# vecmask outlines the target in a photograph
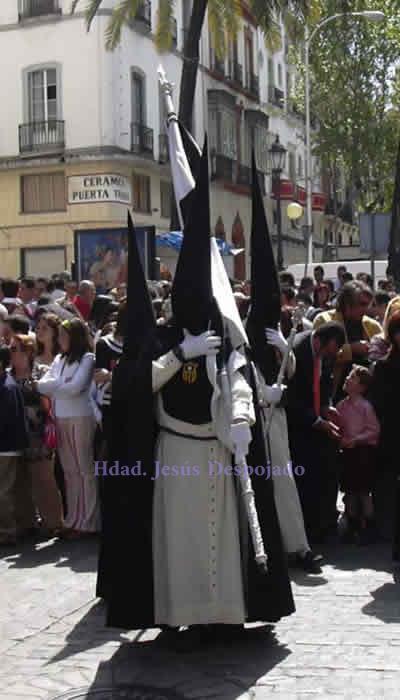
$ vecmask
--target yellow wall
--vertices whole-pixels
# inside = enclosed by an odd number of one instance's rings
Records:
[[[96,203],[66,205],[66,211],[43,214],[21,214],[20,175],[47,173],[61,171],[65,173],[67,190],[67,177],[77,175],[104,174],[109,173],[122,175],[131,178],[133,173],[151,175],[151,206],[154,211],[150,214],[135,213],[135,224],[140,225],[155,225],[157,229],[167,231],[170,221],[160,218],[160,179],[170,180],[167,174],[160,176],[159,169],[156,177],[146,169],[137,169],[123,163],[114,161],[101,161],[72,165],[47,166],[0,170],[0,278],[6,276],[17,277],[21,274],[20,263],[20,248],[66,246],[68,270],[74,258],[74,231],[79,229],[117,227],[125,225],[127,209],[127,205],[116,203]]]

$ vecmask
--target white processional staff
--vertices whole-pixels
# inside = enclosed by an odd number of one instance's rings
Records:
[[[268,560],[264,544],[256,506],[254,492],[249,474],[247,462],[244,457],[240,465],[238,463],[239,471],[239,478],[242,496],[245,503],[246,510],[255,556],[256,563],[266,572]],[[229,380],[225,363],[224,363],[220,371],[221,389],[225,404],[228,408],[231,396]]]
[[[294,310],[292,321],[292,327],[287,342],[286,348],[278,374],[276,382],[279,387],[283,386],[290,355],[293,349],[294,342],[297,332],[297,327],[304,317],[304,308],[301,305]],[[266,419],[265,428],[266,435],[268,435],[270,430],[274,409],[274,405],[271,405]]]
[[[191,172],[183,146],[178,124],[178,120],[172,99],[172,93],[173,85],[168,80],[161,64],[158,69],[159,82],[164,94],[167,116],[168,136],[171,156],[170,161],[172,172],[172,176],[178,212],[183,230],[183,222],[180,207],[180,202],[195,186],[195,182]],[[242,495],[244,500],[257,564],[266,570],[267,560],[255,502],[254,494],[245,459],[240,466],[240,480]],[[220,371],[222,395],[227,409],[230,410],[231,400],[230,386],[225,363]]]
[[[160,86],[163,92],[165,103],[167,118],[166,128],[167,132],[170,158],[170,165],[177,209],[181,230],[184,231],[184,221],[181,209],[181,203],[195,187],[195,181],[192,174],[183,144],[177,116],[172,98],[173,84],[168,81],[163,67],[160,65],[158,69],[158,75]]]
[[[167,122],[173,115],[177,120],[177,117],[173,103],[172,96],[173,84],[168,81],[166,75],[165,71],[162,65],[160,64],[157,70],[159,82],[163,90],[166,105],[167,117]]]

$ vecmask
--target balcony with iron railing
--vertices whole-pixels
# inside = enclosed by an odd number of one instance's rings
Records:
[[[274,86],[269,86],[268,91],[269,102],[274,105],[282,109],[284,108],[284,91]]]
[[[151,0],[142,0],[139,5],[135,17],[135,21],[142,23],[151,29]]]
[[[248,165],[239,164],[238,169],[237,180],[237,184],[246,186],[250,186],[251,180],[251,169]]]
[[[252,183],[252,174],[251,167],[240,163],[238,167],[237,182],[238,185],[246,186],[250,187]],[[257,170],[261,190],[264,196],[266,194],[265,181],[265,175],[261,170]]]
[[[140,123],[131,123],[131,151],[136,154],[153,158],[154,148],[154,134],[152,129]]]
[[[229,76],[229,80],[235,85],[242,86],[243,82],[243,69],[242,65],[235,60],[230,60],[228,66]]]
[[[246,71],[245,84],[245,89],[254,97],[259,101],[259,78],[253,72]]]
[[[58,0],[19,0],[19,21],[44,16],[44,15],[61,14],[61,9]]]
[[[234,182],[235,168],[236,161],[233,159],[218,152],[217,153],[214,148],[211,152],[211,179],[216,180],[222,180],[226,182],[232,183]]]
[[[247,165],[237,162],[237,160],[226,156],[214,150],[211,153],[211,179],[216,181],[219,180],[231,184],[251,188],[251,168]],[[265,184],[265,178],[264,173],[258,170],[259,180],[262,192],[265,196],[266,191]]]
[[[61,120],[50,120],[46,121],[40,121],[23,124],[19,126],[19,145],[20,153],[26,153],[43,152],[63,150],[65,146],[65,122]]]
[[[175,17],[173,17],[171,21],[171,30],[172,46],[175,50],[177,48],[178,40],[178,30],[177,21]]]
[[[226,76],[225,75],[225,64],[224,60],[219,58],[215,55],[214,55],[212,60],[211,69],[216,73],[222,77]]]
[[[169,157],[168,136],[165,134],[159,134],[159,159],[158,159],[160,164],[165,164],[169,162]]]

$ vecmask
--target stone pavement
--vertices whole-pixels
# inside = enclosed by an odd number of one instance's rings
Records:
[[[110,689],[129,684],[160,687],[159,700],[169,697],[167,689],[174,689],[177,698],[236,700],[254,699],[293,700],[359,698],[400,698],[400,586],[391,570],[390,551],[386,544],[371,547],[339,546],[324,549],[327,563],[322,576],[309,576],[295,572],[293,582],[297,613],[275,625],[274,631],[255,626],[247,631],[245,641],[193,654],[177,654],[154,642],[159,630],[126,634],[104,627],[104,608],[95,597],[96,542],[64,543],[53,541],[25,545],[15,552],[0,550],[0,700],[49,700],[74,690],[84,688],[93,690],[93,700],[112,700],[118,696]],[[139,700],[154,697],[140,691],[130,696]],[[81,693],[72,693],[70,697],[83,698]]]

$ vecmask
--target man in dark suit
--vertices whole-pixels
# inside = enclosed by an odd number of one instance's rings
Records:
[[[331,408],[333,384],[332,371],[337,354],[345,341],[344,329],[337,322],[329,322],[316,330],[301,334],[295,342],[296,372],[289,386],[288,395],[288,419],[291,453],[295,470],[308,538],[312,542],[320,542],[324,537],[336,524],[337,475],[336,470],[337,442],[340,436],[335,420],[335,411]]]

